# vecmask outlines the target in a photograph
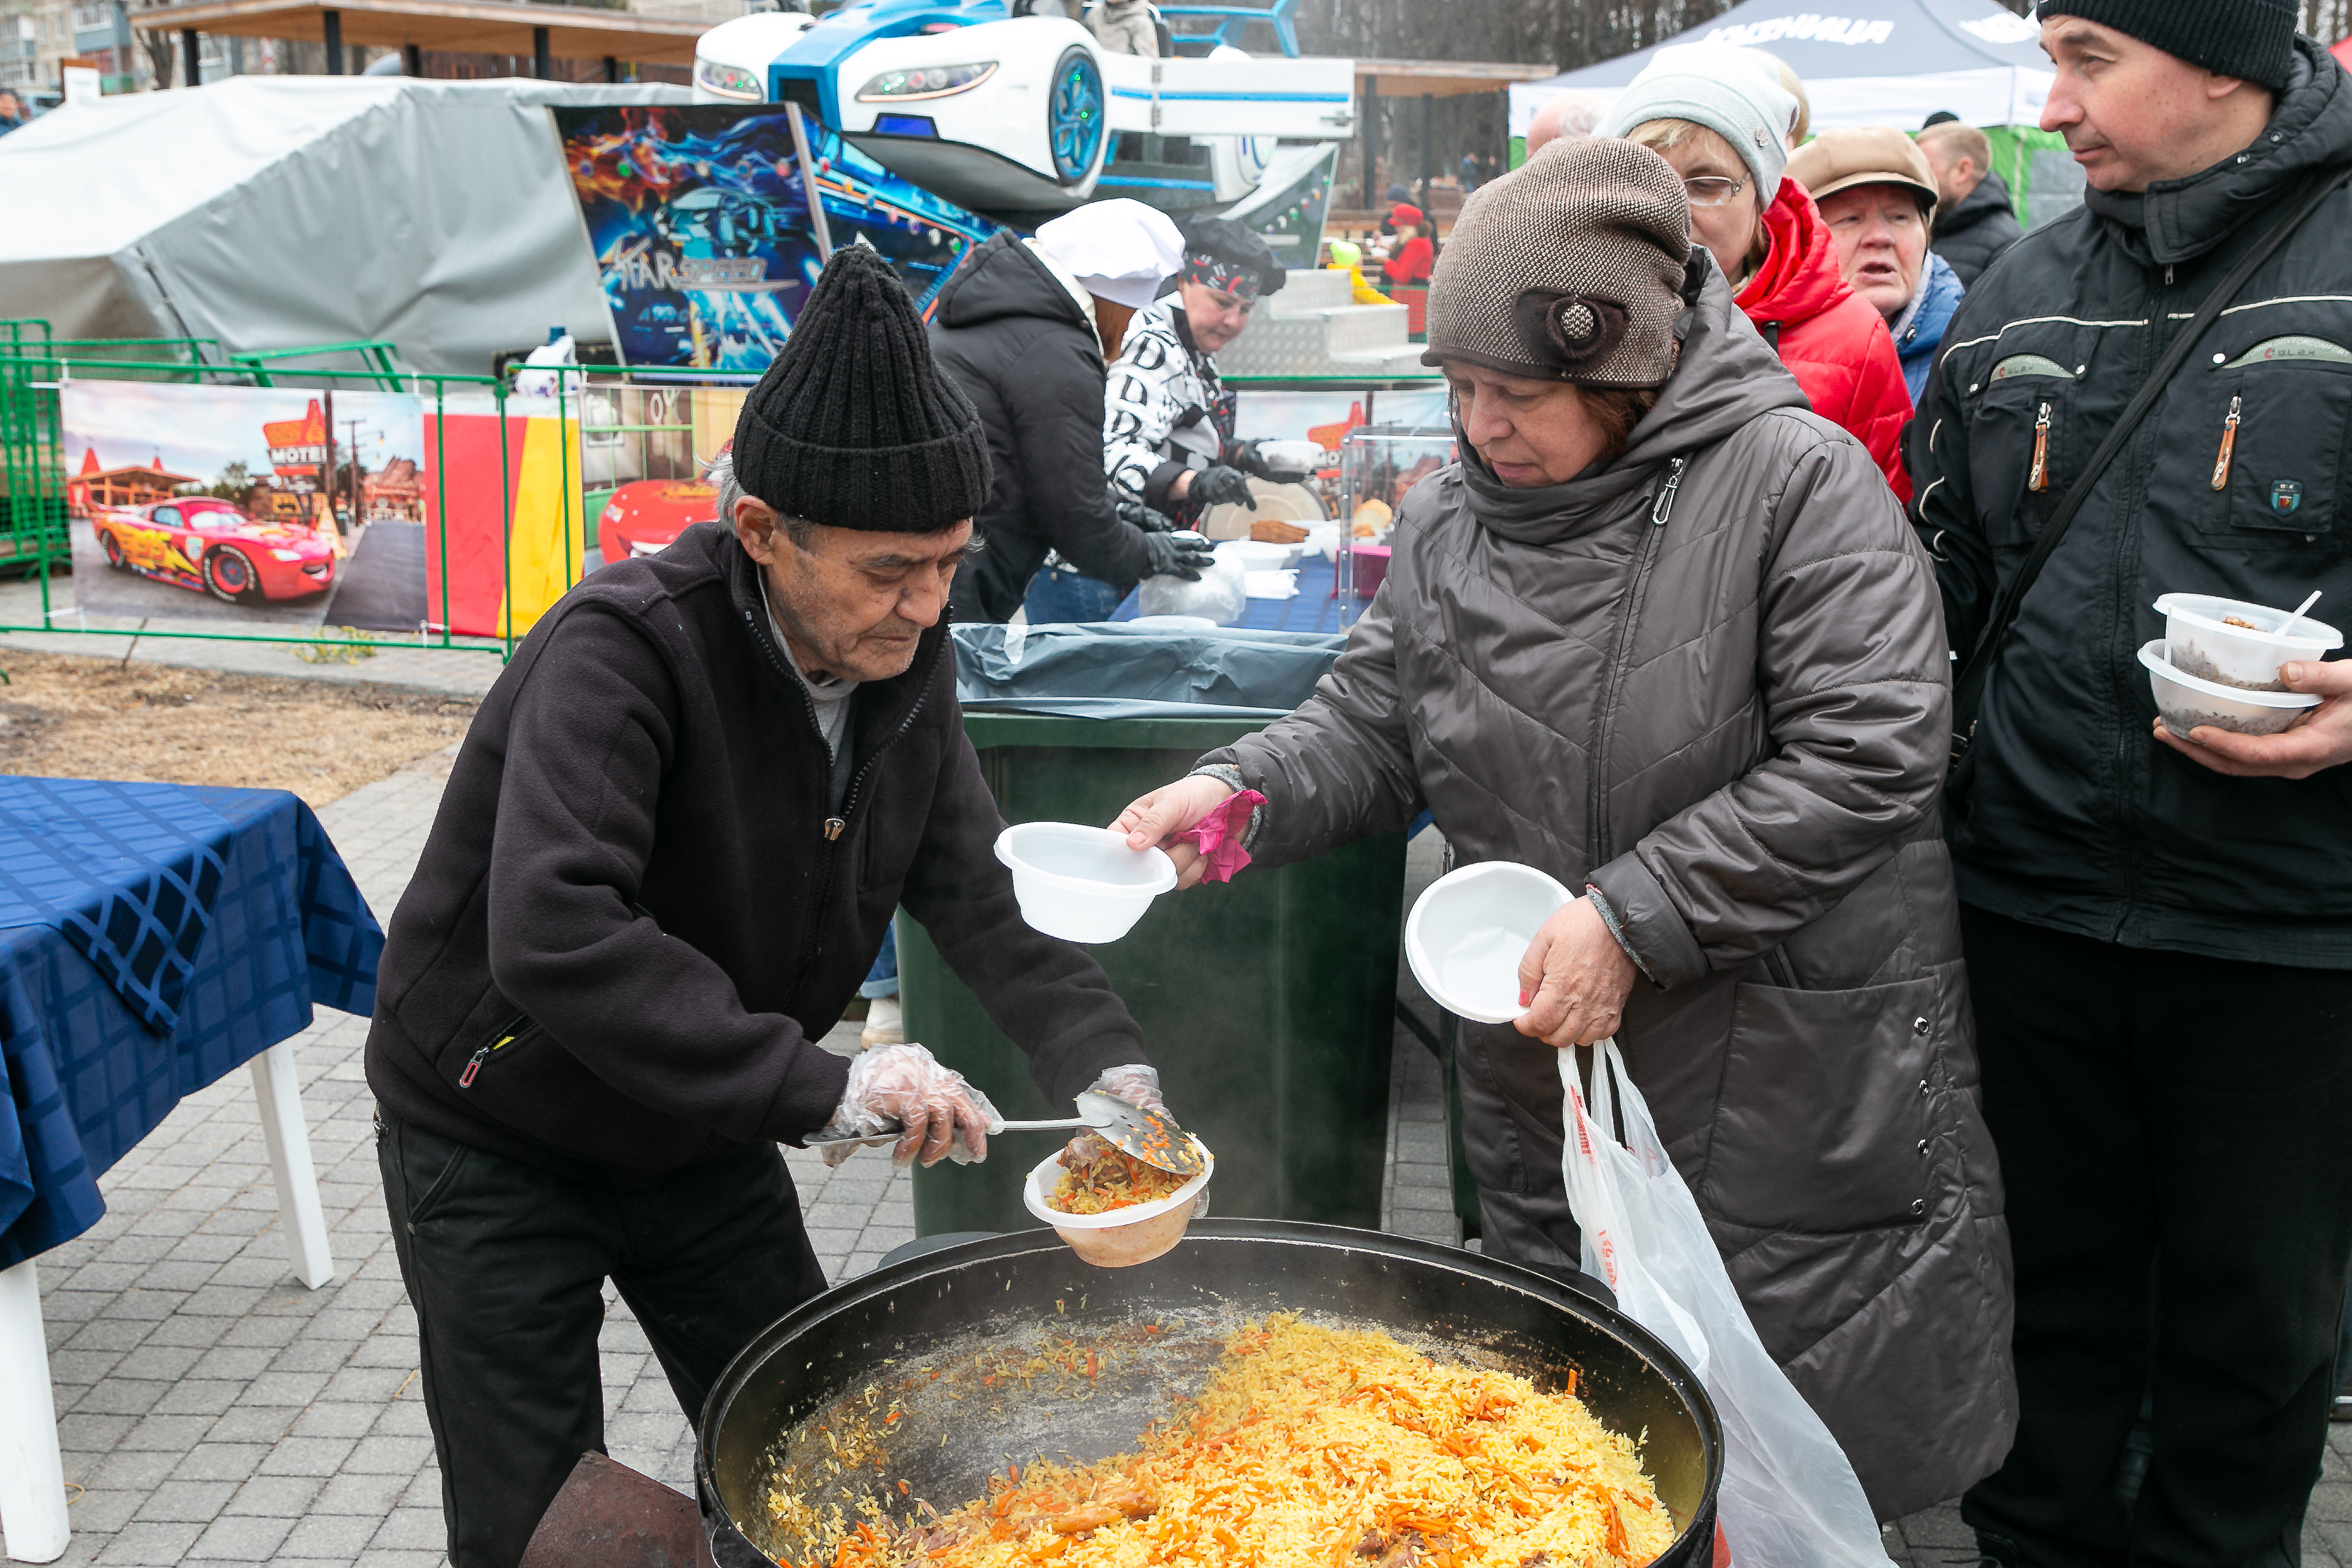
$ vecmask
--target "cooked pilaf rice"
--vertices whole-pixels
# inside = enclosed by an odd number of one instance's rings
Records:
[[[1072,1215],[1097,1215],[1126,1207],[1156,1202],[1170,1196],[1192,1178],[1160,1169],[1129,1156],[1118,1149],[1107,1147],[1098,1158],[1074,1164],[1075,1143],[1062,1153],[1056,1183],[1045,1199],[1049,1207]]]
[[[1043,1463],[991,1476],[986,1495],[925,1527],[867,1521],[804,1568],[1012,1567],[1051,1562],[1062,1568],[1144,1568],[1148,1565],[1270,1564],[1275,1568],[1641,1568],[1670,1545],[1677,1531],[1625,1438],[1604,1429],[1570,1389],[1549,1395],[1511,1373],[1439,1364],[1377,1331],[1332,1331],[1278,1314],[1234,1333],[1197,1401],[1145,1434],[1138,1452],[1076,1468]],[[772,1513],[792,1500],[771,1497]]]

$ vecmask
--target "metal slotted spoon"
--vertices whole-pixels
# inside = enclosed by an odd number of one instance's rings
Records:
[[[1131,1157],[1169,1173],[1191,1177],[1206,1169],[1199,1151],[1187,1133],[1166,1113],[1148,1110],[1116,1097],[1090,1090],[1075,1097],[1079,1115],[1070,1119],[1004,1121],[997,1132],[1092,1130]],[[805,1146],[811,1150],[879,1146],[897,1142],[902,1130],[895,1127],[867,1136],[809,1137]]]

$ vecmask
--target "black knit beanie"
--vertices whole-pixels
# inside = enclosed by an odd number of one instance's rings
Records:
[[[836,251],[811,292],[783,348],[741,407],[732,447],[734,472],[745,491],[782,513],[824,525],[863,531],[919,533],[940,531],[977,514],[990,494],[992,478],[983,426],[971,402],[934,363],[924,325],[890,264],[871,247],[854,243]]]
[[[2067,14],[2108,26],[2205,70],[2253,82],[2276,93],[2284,90],[2289,79],[2298,11],[2293,0],[2042,0],[2034,15],[2038,21]]]

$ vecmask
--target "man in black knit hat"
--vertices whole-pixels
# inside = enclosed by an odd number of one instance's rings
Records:
[[[2324,700],[2284,732],[2260,737],[2159,721],[2140,650],[2167,634],[2154,602],[2167,593],[2220,595],[2286,610],[2324,588],[2320,612],[2352,605],[2351,523],[2340,519],[2352,375],[2352,79],[2296,26],[2293,0],[2042,0],[2037,19],[2056,74],[2041,125],[2064,136],[2088,183],[2084,208],[2028,233],[1974,284],[1951,323],[1916,423],[1917,522],[1937,564],[1953,648],[1995,658],[1946,804],[1989,1123],[2003,1170],[2015,1269],[2019,1433],[2003,1468],[1969,1492],[1963,1510],[1989,1557],[2045,1568],[2292,1564],[2323,1451],[2352,1213],[2352,661],[2286,660],[2279,683]],[[2254,249],[2310,200],[2320,204],[2225,301],[2072,517],[2004,635],[1987,635],[1995,605],[2166,351]],[[2126,1461],[2143,1406],[2149,1412],[2144,1479]]]
[[[392,919],[366,1056],[391,1230],[418,1326],[424,1396],[439,1460],[454,1568],[512,1568],[579,1456],[604,1444],[596,1342],[607,1278],[632,1307],[690,1421],[727,1362],[762,1328],[825,1285],[779,1150],[823,1129],[874,1133],[901,1124],[898,1160],[979,1159],[998,1120],[985,1095],[912,1044],[842,1059],[817,1045],[858,988],[896,908],[909,911],[1060,1100],[1090,1087],[1156,1103],[1138,1027],[1085,951],[1025,926],[992,844],[1003,826],[961,727],[943,607],[991,479],[985,440],[971,405],[936,369],[914,309],[889,265],[868,247],[847,247],[827,265],[788,343],[741,409],[726,517],[693,527],[659,554],[608,564],[567,595],[525,639],[469,729],[415,875]]]

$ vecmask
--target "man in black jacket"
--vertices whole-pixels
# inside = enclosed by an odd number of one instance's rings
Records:
[[[994,486],[977,520],[987,547],[959,577],[951,612],[953,620],[1004,622],[1022,605],[1032,577],[1051,552],[1117,590],[1104,614],[1144,576],[1169,574],[1197,581],[1211,557],[1205,545],[1139,527],[1120,516],[1102,468],[1106,355],[1115,355],[1128,320],[1181,258],[1181,237],[1167,216],[1129,199],[1090,203],[1040,227],[1031,241],[1001,233],[972,251],[942,291],[930,327],[937,359],[978,407],[994,466]]]
[[[1089,1088],[1155,1099],[1138,1027],[1085,951],[1025,926],[992,845],[1003,826],[962,731],[943,608],[989,482],[988,453],[972,407],[935,369],[912,304],[885,260],[853,246],[828,265],[788,343],[740,413],[728,519],[695,526],[660,554],[606,565],[564,597],[525,640],[470,727],[419,865],[391,923],[366,1058],[393,1237],[418,1323],[425,1400],[440,1461],[450,1559],[457,1568],[511,1568],[574,1462],[603,1441],[596,1341],[607,1277],[631,1305],[690,1420],[730,1358],[764,1327],[824,1286],[776,1142],[903,1123],[898,1158],[980,1157],[995,1118],[985,1096],[909,1044],[840,1059],[816,1044],[856,993],[897,907],[919,920],[1056,1100]]]
[[[1927,126],[1916,139],[1933,169],[1939,190],[1939,205],[1929,247],[1951,267],[1964,287],[1972,287],[1985,269],[2024,233],[2011,207],[2011,196],[2004,180],[1990,169],[1990,142],[1979,129],[1955,121]]]
[[[2352,605],[2352,519],[2341,516],[2352,386],[2352,194],[2340,187],[2230,300],[2091,492],[2002,639],[1967,754],[1947,799],[1989,1120],[2005,1173],[2016,1274],[2020,1435],[2004,1468],[1970,1492],[1964,1510],[1990,1555],[2051,1568],[2148,1563],[2180,1568],[2292,1563],[2322,1447],[2352,1220],[2352,661],[2285,664],[2284,684],[2327,700],[2294,728],[2270,738],[2162,728],[2137,652],[2165,630],[2151,603],[2166,591],[2217,595],[2288,608],[2319,586],[2326,605]],[[2294,26],[2293,0],[2042,0],[2042,38],[2058,70],[2042,124],[2064,134],[2089,183],[2085,209],[2032,231],[1967,295],[1918,418],[1930,432],[1917,484],[1921,532],[1937,562],[1950,639],[1963,658],[1979,643],[1992,605],[2175,333],[2284,214],[2352,163],[2352,79]],[[2153,1458],[2134,1505],[2116,1495],[2127,1432],[2148,1402]]]

